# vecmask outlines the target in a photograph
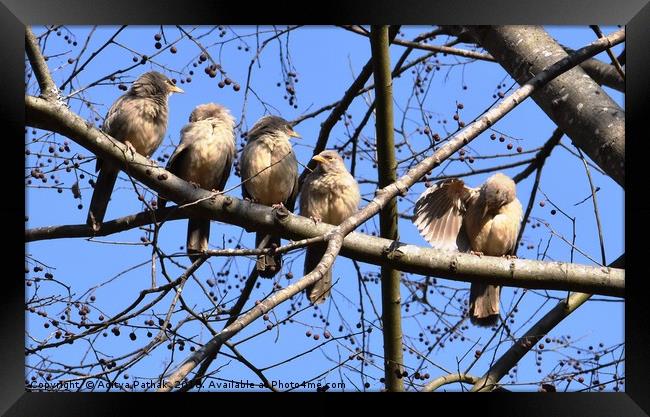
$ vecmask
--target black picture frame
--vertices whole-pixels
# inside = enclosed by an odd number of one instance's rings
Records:
[[[215,393],[187,394],[182,397],[149,393],[27,393],[24,388],[24,292],[22,254],[18,243],[24,235],[23,218],[25,213],[24,172],[24,26],[34,24],[296,24],[348,24],[353,23],[400,24],[626,24],[626,101],[628,149],[626,159],[626,206],[625,237],[627,274],[625,312],[626,380],[624,393],[496,393],[481,395],[454,393],[421,394],[404,400],[387,394],[371,394],[355,399],[362,408],[366,403],[392,405],[403,412],[464,413],[474,406],[482,415],[563,416],[641,416],[650,414],[649,354],[650,338],[648,303],[643,288],[649,267],[643,266],[648,254],[643,237],[649,234],[650,204],[643,198],[644,182],[650,177],[644,169],[645,159],[650,155],[643,118],[649,114],[650,84],[647,76],[650,72],[650,5],[644,0],[619,2],[599,0],[525,2],[513,0],[476,2],[466,1],[429,2],[409,0],[390,2],[385,0],[332,2],[228,2],[219,0],[187,2],[127,0],[95,1],[66,0],[48,1],[2,0],[0,7],[1,47],[0,76],[2,87],[0,112],[3,122],[2,188],[7,194],[0,209],[5,226],[4,272],[0,316],[2,333],[0,348],[2,376],[0,380],[0,411],[12,416],[134,415],[143,404],[147,415],[164,411],[165,416],[177,412],[192,413],[215,412],[249,412],[247,399],[240,393]],[[332,409],[319,406],[346,407],[345,403],[305,394],[295,394],[277,409],[269,408],[266,413],[309,412]],[[255,407],[273,407],[274,395],[256,396]]]

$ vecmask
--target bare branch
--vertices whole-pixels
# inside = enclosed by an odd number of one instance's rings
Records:
[[[436,390],[442,386],[450,384],[459,382],[475,384],[478,379],[477,377],[471,375],[459,373],[452,374],[444,375],[433,380],[426,385],[421,391],[424,392],[432,392]]]

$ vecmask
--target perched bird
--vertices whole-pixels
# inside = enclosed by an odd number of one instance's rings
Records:
[[[161,143],[167,128],[168,112],[168,97],[173,93],[182,93],[183,91],[164,75],[154,71],[143,73],[135,82],[127,92],[116,100],[109,110],[103,124],[102,130],[119,141],[124,143],[134,151],[146,157],[151,156]],[[111,194],[119,172],[119,168],[113,164],[97,159],[96,169],[99,173],[95,184],[87,218],[87,222],[95,231],[99,230],[103,221]]]
[[[423,193],[415,204],[413,221],[423,237],[435,248],[473,252],[479,255],[500,256],[510,255],[514,251],[522,217],[522,206],[516,195],[515,181],[503,174],[497,172],[478,188],[469,188],[460,179],[451,179],[438,182]],[[472,323],[482,326],[492,326],[498,322],[500,286],[472,283],[470,291],[469,312]]]
[[[301,137],[293,129],[289,122],[278,116],[265,116],[258,120],[248,133],[248,140],[242,152],[240,163],[240,170],[243,183],[242,189],[243,197],[258,203],[270,206],[277,206],[282,205],[292,212],[298,190],[298,172],[297,161],[290,142],[289,137]],[[267,278],[273,277],[280,269],[282,265],[282,259],[281,254],[269,254],[258,256],[256,268],[260,276]],[[276,236],[268,236],[265,248],[276,247],[280,245],[280,238]],[[266,233],[256,233],[256,247],[266,238]]]
[[[167,163],[167,169],[175,175],[204,189],[222,191],[230,174],[232,163],[235,153],[234,119],[226,108],[214,103],[198,105],[192,112],[189,118],[189,123],[182,128],[180,142]],[[207,251],[210,229],[210,220],[202,218],[189,218],[188,225],[186,247],[187,252],[193,262],[198,258],[192,254]],[[158,205],[163,208],[166,202],[164,198],[159,196]]]
[[[300,200],[300,212],[302,216],[310,217],[316,221],[322,221],[329,224],[338,225],[357,211],[361,197],[357,182],[347,170],[343,160],[337,152],[332,150],[326,150],[312,158],[319,164],[306,178],[301,189]],[[319,281],[306,289],[306,294],[312,303],[317,304],[324,302],[330,292],[332,284],[332,273],[331,268]],[[304,267],[304,274],[311,272],[321,260],[327,246],[324,242],[308,246],[306,251]]]

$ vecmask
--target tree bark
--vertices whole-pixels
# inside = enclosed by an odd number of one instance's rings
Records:
[[[532,95],[533,99],[560,128],[608,175],[624,189],[625,175],[625,113],[581,67],[575,67],[550,82]],[[566,52],[541,26],[473,26],[468,28],[480,45],[488,51],[518,83],[522,84],[554,63],[567,56]]]

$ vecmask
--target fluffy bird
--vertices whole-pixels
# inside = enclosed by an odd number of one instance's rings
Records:
[[[496,173],[478,188],[467,187],[461,179],[451,179],[438,182],[423,193],[415,204],[413,221],[423,237],[435,248],[461,251],[492,256],[508,256],[514,251],[522,217],[522,206],[516,195],[516,186],[512,179],[501,173]],[[469,312],[472,323],[481,326],[491,326],[497,323],[499,317],[500,287],[472,282],[470,291]]]
[[[214,103],[198,105],[192,112],[189,118],[189,123],[182,128],[180,142],[167,163],[167,169],[180,178],[204,189],[222,191],[230,174],[235,151],[234,124],[234,119],[226,108]],[[196,253],[201,253],[208,249],[208,243],[210,231],[210,220],[203,218],[190,218],[188,222],[186,246],[187,253],[193,262],[197,259]],[[164,198],[159,197],[159,206],[164,207],[166,202]]]
[[[310,217],[316,221],[322,221],[329,224],[338,225],[357,211],[361,197],[357,182],[347,170],[343,160],[337,152],[332,150],[326,150],[313,157],[317,164],[316,168],[307,176],[303,184],[300,196],[300,212],[302,216]],[[332,284],[332,273],[331,268],[319,281],[306,289],[306,294],[312,303],[320,304],[329,296]],[[304,274],[311,272],[321,260],[327,245],[321,242],[307,247],[304,266]]]
[[[117,140],[126,144],[132,150],[146,157],[150,157],[160,145],[162,141],[167,128],[168,114],[168,98],[173,93],[182,93],[183,91],[164,75],[154,71],[143,73],[135,82],[127,92],[116,100],[109,110],[103,124],[102,130]],[[97,158],[96,171],[99,171],[88,212],[87,222],[95,231],[99,230],[103,221],[109,200],[119,172],[119,167]]]
[[[243,183],[242,189],[243,197],[258,203],[270,206],[277,206],[282,205],[292,212],[298,190],[298,172],[297,161],[289,137],[300,138],[299,134],[295,132],[289,122],[279,116],[265,116],[258,120],[248,133],[248,140],[242,152],[240,162],[240,170]],[[282,259],[281,254],[267,254],[258,256],[256,268],[260,276],[267,278],[273,277],[280,269],[282,265]],[[259,247],[263,240],[268,240],[263,248],[270,248],[279,246],[281,242],[279,237],[271,235],[267,237],[266,233],[256,233],[256,247]]]

